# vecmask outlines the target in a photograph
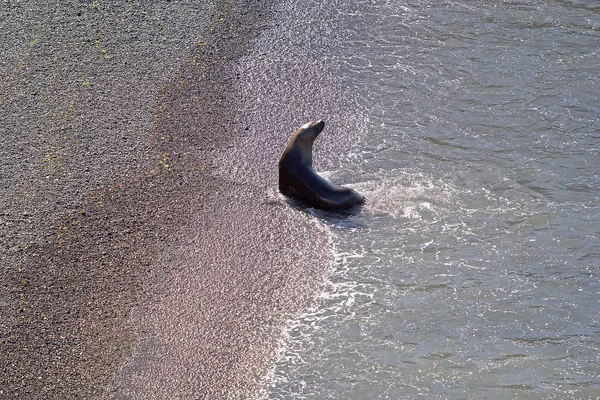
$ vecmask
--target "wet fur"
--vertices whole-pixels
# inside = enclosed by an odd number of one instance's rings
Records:
[[[314,141],[324,127],[324,121],[318,121],[305,124],[295,131],[279,162],[279,191],[286,196],[298,199],[311,207],[327,210],[338,210],[351,208],[364,202],[364,198],[352,189],[341,186],[333,185],[317,174],[312,167],[312,150]]]

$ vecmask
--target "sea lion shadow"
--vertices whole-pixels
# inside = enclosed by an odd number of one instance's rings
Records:
[[[339,210],[324,210],[315,208],[308,206],[301,201],[295,198],[286,197],[282,195],[282,196],[287,204],[298,211],[304,212],[314,217],[327,224],[338,228],[349,229],[360,229],[366,227],[359,217],[364,206],[364,204],[357,205],[353,207]]]

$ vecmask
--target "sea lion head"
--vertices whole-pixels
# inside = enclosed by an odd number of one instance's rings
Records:
[[[317,137],[323,130],[325,125],[324,121],[319,120],[317,121],[312,121],[305,124],[298,128],[294,134],[295,140],[296,143],[302,146],[308,146],[307,149],[312,149],[312,145],[314,141]]]
[[[295,131],[292,139],[289,145],[299,151],[300,161],[305,165],[312,166],[312,156],[313,142],[323,130],[325,125],[323,120],[309,122],[303,125]]]
[[[316,138],[322,131],[325,125],[323,120],[307,122],[295,131],[282,156],[279,163],[280,168],[290,168],[290,166],[303,165],[310,167],[312,166],[312,153],[313,143]]]

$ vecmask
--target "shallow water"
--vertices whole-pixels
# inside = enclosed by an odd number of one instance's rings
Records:
[[[275,28],[277,40],[260,44],[263,59],[287,66],[304,50],[315,66],[297,73],[298,81],[317,80],[320,96],[327,92],[328,80],[317,74],[335,74],[334,90],[341,82],[355,96],[340,114],[335,95],[327,102],[310,101],[294,107],[302,116],[321,108],[347,135],[338,135],[334,143],[322,138],[322,158],[316,158],[316,167],[335,183],[349,184],[369,199],[360,215],[342,217],[311,210],[315,218],[330,230],[335,252],[333,269],[314,308],[291,320],[267,397],[271,399],[460,399],[591,399],[600,397],[600,212],[600,77],[600,8],[595,1],[530,1],[526,2],[450,1],[409,1],[331,2],[309,5],[288,1]],[[293,87],[273,83],[273,91],[263,90],[270,78],[253,76],[272,103],[283,102]],[[262,69],[248,62],[246,71]],[[278,76],[294,75],[286,68]]]

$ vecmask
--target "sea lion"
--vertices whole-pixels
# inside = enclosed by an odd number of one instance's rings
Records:
[[[279,190],[285,196],[297,198],[311,207],[327,210],[338,210],[351,208],[364,203],[364,198],[352,189],[333,185],[317,174],[312,167],[312,150],[314,141],[324,128],[324,122],[320,120],[307,123],[296,130],[286,148],[279,162]]]

